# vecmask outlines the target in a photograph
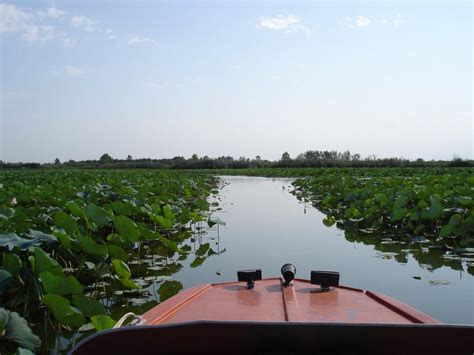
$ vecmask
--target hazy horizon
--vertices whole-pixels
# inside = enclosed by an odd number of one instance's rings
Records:
[[[472,2],[412,3],[407,1],[370,3],[276,2],[113,2],[41,1],[0,1],[1,78],[0,160],[11,162],[43,162],[97,159],[106,152],[116,159],[135,158],[171,158],[175,156],[230,156],[278,160],[285,151],[293,157],[308,150],[346,150],[366,156],[451,160],[455,155],[465,159],[474,159],[472,107],[473,96],[472,45]]]

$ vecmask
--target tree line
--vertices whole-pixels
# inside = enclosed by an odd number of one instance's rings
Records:
[[[115,159],[106,153],[96,160],[89,160],[77,161],[71,160],[62,162],[57,158],[51,163],[11,163],[0,161],[0,169],[19,168],[57,168],[61,167],[70,168],[135,168],[154,169],[158,168],[167,169],[233,169],[278,167],[279,168],[302,167],[474,167],[474,160],[464,160],[456,156],[451,161],[435,160],[425,160],[421,158],[414,160],[402,158],[380,158],[372,155],[362,158],[360,154],[353,154],[348,151],[343,152],[320,150],[309,150],[292,158],[288,152],[284,152],[279,160],[274,161],[263,159],[258,155],[254,158],[240,157],[236,159],[231,156],[222,156],[214,158],[206,156],[199,157],[196,153],[187,159],[182,156],[176,156],[172,158],[159,159],[143,158],[135,159],[129,154],[126,159]]]

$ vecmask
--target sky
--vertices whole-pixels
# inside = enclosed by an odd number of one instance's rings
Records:
[[[328,2],[272,1],[67,1],[0,1],[0,45],[1,56],[0,97],[0,160],[12,162],[43,162],[96,159],[106,152],[114,158],[160,158],[197,155],[246,157],[276,160],[286,151],[293,157],[307,150],[346,150],[366,156],[435,159],[474,158],[472,102],[473,98],[473,50],[472,3],[455,1]]]

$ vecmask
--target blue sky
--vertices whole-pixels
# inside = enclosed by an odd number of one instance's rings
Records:
[[[473,159],[472,86],[472,8],[471,2],[305,2],[103,1],[0,1],[1,83],[1,139],[0,159],[7,161],[38,161],[95,159],[106,152],[116,158],[135,157],[212,156],[229,155],[277,159],[287,150],[292,156],[311,149],[349,150],[366,156],[449,159],[455,155]]]

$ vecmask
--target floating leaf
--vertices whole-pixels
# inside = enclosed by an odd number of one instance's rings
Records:
[[[211,228],[215,225],[225,225],[225,222],[221,220],[218,218],[208,218],[207,225]]]
[[[67,201],[65,205],[71,212],[71,213],[77,217],[79,217],[85,219],[86,217],[84,210],[75,202],[73,201]]]
[[[110,219],[105,210],[99,207],[93,203],[87,205],[85,209],[85,213],[88,219],[94,222],[97,226],[102,227],[106,225],[110,222]]]
[[[27,248],[34,245],[39,245],[43,243],[45,243],[48,245],[53,245],[57,243],[57,238],[53,235],[39,231],[30,229],[28,234],[27,237],[32,239],[30,241],[25,243],[22,248]]]
[[[6,270],[0,269],[0,291],[3,292],[8,286],[11,283],[12,279],[12,274]]]
[[[194,204],[197,209],[204,211],[208,211],[209,209],[209,203],[206,201],[202,199],[197,199],[199,200],[194,201]]]
[[[52,235],[41,232],[40,231],[30,230],[26,238],[19,237],[16,233],[0,234],[0,247],[5,247],[11,251],[16,247],[24,250],[32,246],[38,246],[44,243],[49,244],[53,244],[57,242],[57,239]]]
[[[5,247],[9,250],[11,251],[12,250],[16,247],[21,247],[26,240],[22,238],[21,238],[15,233],[9,233],[7,234],[0,234],[0,247]]]
[[[129,256],[122,247],[111,244],[108,245],[108,250],[110,257],[121,260],[126,261],[129,259]]]
[[[106,315],[99,315],[91,317],[91,322],[94,327],[97,331],[107,330],[108,329],[112,329],[115,325],[117,322],[110,317]]]
[[[123,279],[129,279],[131,276],[131,272],[127,264],[125,263],[121,260],[117,259],[113,259],[112,262],[114,268],[116,273]]]
[[[204,244],[200,245],[198,249],[197,249],[195,253],[197,256],[201,256],[205,255],[208,250],[209,250],[210,246],[209,242]]]
[[[125,216],[116,216],[115,219],[115,225],[119,233],[124,236],[128,239],[134,242],[138,241],[140,238],[141,233],[139,228],[138,227],[135,222],[132,221],[132,220]]]
[[[140,289],[140,286],[130,279],[120,278],[119,280],[122,284],[125,287],[131,289]]]
[[[202,257],[198,257],[189,265],[193,268],[197,267],[198,266],[202,265],[205,260],[206,259]]]
[[[24,318],[20,317],[18,313],[8,311],[4,308],[0,308],[0,328],[1,332],[0,339],[13,342],[21,347],[26,349],[33,350],[39,347],[41,343],[39,338],[32,332]]]
[[[74,240],[70,238],[64,230],[60,229],[55,229],[53,233],[54,235],[59,241],[62,247],[63,247],[67,249],[71,248],[73,241]]]
[[[51,294],[64,295],[81,293],[83,290],[83,286],[79,283],[75,277],[71,275],[66,277],[56,276],[49,272],[41,272],[40,277],[46,294]]]
[[[21,260],[18,255],[11,253],[3,253],[3,268],[6,270],[14,277],[18,276],[19,273],[21,268],[22,264]]]
[[[53,218],[55,222],[55,223],[58,227],[63,229],[69,234],[73,234],[78,228],[76,220],[74,218],[62,211],[57,213],[55,213]]]
[[[80,235],[78,237],[79,243],[81,247],[82,250],[89,254],[102,256],[106,256],[108,253],[108,249],[106,245],[96,243],[92,238],[86,236]]]
[[[178,281],[164,281],[160,286],[158,290],[158,293],[160,297],[160,301],[162,302],[171,297],[175,295],[182,289],[183,289],[183,285]]]
[[[170,205],[165,205],[162,210],[163,210],[163,214],[165,218],[173,223],[174,219],[175,221],[175,216],[172,210]]]
[[[454,226],[448,224],[443,226],[440,231],[440,236],[443,237],[447,237],[452,235],[454,231]]]
[[[72,296],[72,304],[78,308],[86,317],[91,317],[95,315],[100,315],[105,314],[105,309],[104,305],[100,302],[96,300],[90,300],[84,295],[80,293]]]
[[[384,206],[388,205],[390,201],[388,197],[384,194],[382,193],[378,193],[374,196],[377,201],[378,201],[380,205]]]
[[[431,205],[428,210],[427,209],[424,213],[424,217],[429,220],[435,220],[440,218],[443,213],[443,208],[438,198],[432,196],[431,199]]]
[[[407,215],[408,211],[406,208],[398,208],[393,211],[390,217],[391,222],[397,222],[401,220]]]
[[[401,209],[406,206],[407,202],[408,202],[408,198],[406,196],[402,196],[398,198],[397,198],[394,203],[393,208],[395,210]]]
[[[70,306],[70,302],[68,300],[61,296],[53,294],[47,294],[42,297],[42,303],[46,305],[53,314],[54,318],[60,323],[77,329],[85,322],[84,315],[76,308]]]
[[[52,258],[44,252],[41,248],[35,247],[34,250],[35,265],[36,271],[38,275],[43,272],[49,272],[57,276],[64,276],[63,270],[56,260]]]
[[[155,221],[160,224],[160,226],[166,229],[172,228],[173,224],[174,223],[170,220],[164,217],[157,215],[156,215],[153,217],[154,221]]]
[[[329,227],[333,226],[336,222],[336,220],[334,216],[328,216],[328,217],[323,219],[323,224],[328,227]]]
[[[462,218],[460,214],[453,214],[450,218],[448,224],[451,226],[455,227],[461,225],[462,221]]]

